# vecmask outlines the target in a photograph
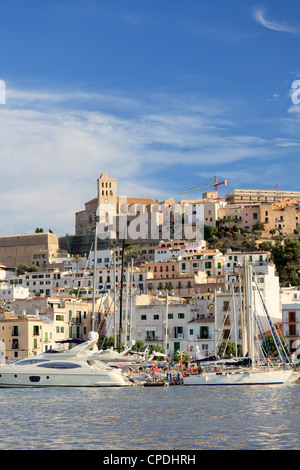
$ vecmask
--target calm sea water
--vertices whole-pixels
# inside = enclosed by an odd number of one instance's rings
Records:
[[[137,387],[116,389],[106,388],[34,389],[0,389],[0,411],[1,427],[0,450],[167,450],[295,450],[300,448],[300,383],[279,386],[211,387],[191,387],[177,386],[158,388]]]

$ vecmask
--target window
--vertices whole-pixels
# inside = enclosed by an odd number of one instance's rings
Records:
[[[289,335],[292,336],[296,335],[296,325],[294,324],[290,324],[289,327]]]
[[[209,336],[208,326],[201,326],[200,329],[200,339],[207,339]]]
[[[185,316],[184,313],[178,313],[178,319],[184,319]]]
[[[230,302],[228,301],[223,301],[223,311],[229,311],[230,309]]]
[[[223,333],[223,339],[226,340],[230,337],[230,329],[226,329],[226,331],[224,328]]]
[[[159,320],[159,315],[157,314],[154,315],[154,320]]]
[[[296,321],[296,312],[292,311],[293,312],[288,312],[288,319],[289,323],[295,323]]]
[[[12,336],[17,336],[19,335],[18,326],[13,326],[12,329]]]
[[[37,367],[44,367],[58,369],[71,369],[80,368],[81,366],[80,364],[63,362],[49,362],[49,363],[37,365]]]
[[[145,315],[141,315],[141,320],[146,320],[147,318],[147,316]]]

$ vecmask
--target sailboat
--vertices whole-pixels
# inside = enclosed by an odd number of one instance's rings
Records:
[[[255,320],[252,302],[252,296],[249,291],[252,290],[253,282],[251,266],[247,264],[245,257],[243,270],[244,280],[244,292],[246,308],[244,322],[246,330],[245,338],[248,348],[247,357],[241,360],[221,361],[214,360],[208,361],[198,361],[198,368],[191,373],[187,373],[183,377],[183,385],[253,385],[282,384],[290,381],[294,372],[293,368],[286,363],[277,367],[271,366],[269,357],[267,357],[266,365],[260,365],[254,358],[254,336],[253,325]],[[274,335],[281,355],[284,362],[283,351],[273,328]]]

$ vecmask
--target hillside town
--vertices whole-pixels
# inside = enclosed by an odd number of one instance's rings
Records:
[[[216,353],[216,346],[229,339],[237,344],[241,342],[241,271],[245,259],[252,266],[254,282],[257,288],[253,293],[255,308],[260,317],[266,308],[285,340],[288,353],[292,354],[299,347],[300,331],[300,294],[299,283],[300,261],[300,191],[233,189],[224,197],[218,196],[218,186],[227,182],[214,182],[202,195],[202,199],[180,199],[178,203],[172,198],[164,201],[135,197],[126,198],[118,196],[117,181],[103,172],[98,179],[96,197],[85,203],[84,208],[75,214],[75,233],[61,238],[38,227],[32,234],[0,236],[0,362],[10,362],[57,348],[57,342],[73,338],[86,340],[90,331],[94,329],[99,333],[99,347],[111,337],[114,347],[136,343],[160,350],[173,357],[178,351],[205,357]],[[268,335],[268,326],[265,325],[263,334]]]

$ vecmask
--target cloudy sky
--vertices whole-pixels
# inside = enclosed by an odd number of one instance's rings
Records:
[[[84,203],[96,196],[96,180],[103,171],[118,179],[118,195],[179,199],[178,192],[212,182],[214,177],[228,180],[227,188],[220,186],[220,196],[235,188],[275,189],[278,183],[282,190],[300,190],[299,166],[300,144],[300,76],[300,0],[276,0],[259,2],[235,0],[53,0],[10,0],[1,4],[0,53],[0,162],[0,235],[34,232],[36,227],[50,228],[59,236],[74,232],[76,212],[84,209]],[[199,198],[203,191],[195,191],[188,196]]]

